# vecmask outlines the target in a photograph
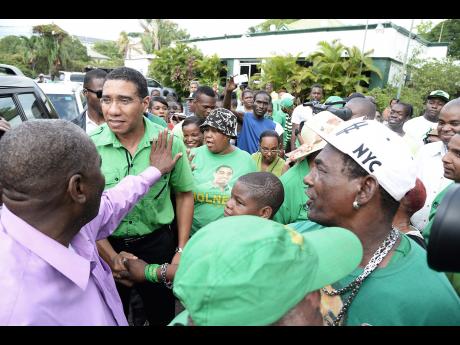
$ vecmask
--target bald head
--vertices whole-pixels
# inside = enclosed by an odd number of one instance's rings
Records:
[[[82,129],[69,121],[61,120],[30,120],[7,132],[0,142],[0,184],[6,189],[30,196],[45,195],[50,192],[57,193],[61,187],[64,193],[69,178],[74,174],[86,172],[89,166],[96,164],[97,151],[94,144]]]
[[[455,108],[460,108],[460,98],[455,98],[444,105],[443,110],[453,110]],[[459,114],[460,116],[460,112],[459,110]]]
[[[376,112],[376,108],[375,104],[370,101],[369,99],[365,98],[356,97],[349,100],[344,106],[347,107],[352,111],[352,115],[351,119],[361,117],[365,115],[366,119],[373,120],[375,117]]]

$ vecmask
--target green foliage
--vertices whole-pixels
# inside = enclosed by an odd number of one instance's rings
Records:
[[[400,99],[403,102],[412,104],[414,108],[414,115],[419,115],[423,112],[424,104],[427,95],[434,90],[441,89],[449,93],[451,99],[458,96],[460,89],[460,67],[450,58],[440,60],[434,59],[426,61],[417,68],[413,68],[410,82],[402,88]],[[378,105],[382,109],[388,106],[389,100],[397,95],[397,87],[388,86],[384,88],[375,88],[368,93],[375,97]]]
[[[255,26],[249,28],[249,32],[253,33],[258,32],[266,32],[270,30],[270,26],[273,24],[275,25],[277,30],[279,30],[282,25],[285,24],[289,24],[298,20],[299,19],[268,19],[262,23]]]
[[[141,40],[143,47],[147,54],[153,53],[163,47],[169,46],[172,42],[189,38],[190,36],[185,29],[179,29],[178,24],[166,19],[143,19],[138,21],[144,30],[144,32],[141,37]]]
[[[436,42],[440,41],[443,42],[449,42],[448,56],[459,59],[460,57],[460,19],[449,19],[439,23],[430,31],[425,34],[421,36],[429,41]]]
[[[27,76],[35,78],[40,73],[54,73],[56,76],[59,70],[73,70],[82,71],[90,60],[85,47],[78,39],[70,36],[56,25],[42,25],[34,27],[34,32],[37,34],[30,37],[20,36],[7,36],[0,40],[0,56],[2,62],[14,65],[21,69]]]
[[[257,66],[263,69],[263,73],[257,73],[251,78],[250,85],[251,88],[256,89],[259,87],[265,87],[266,83],[272,82],[275,91],[282,87],[286,88],[290,92],[292,92],[292,85],[290,78],[298,74],[301,68],[296,62],[299,55],[293,56],[289,54],[286,56],[277,56],[265,59],[265,61]]]
[[[196,60],[196,75],[200,85],[205,85],[212,86],[216,82],[220,84],[219,78],[221,70],[227,68],[221,64],[220,58],[215,54],[209,57],[205,56],[200,60]]]
[[[353,92],[363,92],[367,89],[361,83],[369,83],[369,78],[364,75],[364,72],[371,71],[375,72],[381,78],[382,76],[381,71],[372,65],[372,60],[369,56],[373,51],[369,51],[363,54],[357,47],[346,47],[337,40],[335,40],[330,44],[324,41],[318,42],[319,50],[311,54],[308,59],[313,62],[312,71],[317,77],[315,81],[322,85],[326,95],[336,95],[344,97]]]
[[[218,56],[214,55],[206,58],[197,48],[188,46],[180,42],[176,47],[165,47],[154,53],[158,56],[152,61],[149,67],[148,76],[152,77],[158,80],[165,86],[174,88],[180,97],[188,96],[189,92],[189,83],[193,80],[199,80],[200,84],[211,86],[214,82],[218,82],[220,73],[223,67]]]
[[[426,22],[422,20],[420,24],[415,27],[417,28],[415,28],[418,35],[423,36],[421,37],[426,38],[426,35],[432,30],[433,26],[433,22],[430,20],[426,21]]]
[[[179,44],[174,47],[165,47],[156,52],[156,57],[151,63],[149,67],[148,75],[160,81],[165,86],[174,88],[180,97],[188,95],[189,82],[196,78],[197,72],[196,74],[197,61],[201,60],[203,57],[202,53],[198,49],[190,47],[184,44]]]
[[[381,78],[382,76],[381,71],[373,65],[372,60],[369,56],[373,51],[368,51],[363,54],[357,47],[347,47],[342,44],[337,39],[330,43],[323,41],[318,43],[318,50],[309,55],[307,59],[313,64],[308,67],[304,67],[297,64],[298,56],[286,55],[288,56],[278,56],[267,59],[259,65],[263,73],[255,75],[252,79],[250,85],[254,85],[256,81],[260,81],[259,85],[263,86],[268,82],[273,82],[275,90],[281,87],[286,88],[290,93],[303,99],[306,98],[312,84],[316,83],[320,83],[324,88],[326,95],[336,95],[344,97],[354,91],[363,92],[367,91],[363,83],[369,83],[369,78],[364,74],[367,72],[374,72]]]
[[[103,41],[99,42],[96,42],[93,47],[93,50],[110,58],[111,59],[123,59],[123,57],[120,53],[118,48],[117,43],[110,41]]]

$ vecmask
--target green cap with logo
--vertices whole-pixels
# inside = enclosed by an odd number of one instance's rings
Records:
[[[434,90],[436,91],[432,91],[427,97],[427,99],[435,98],[439,98],[445,101],[445,102],[449,102],[449,94],[446,92],[442,90]]]
[[[174,293],[184,305],[195,325],[269,325],[279,320],[309,293],[340,280],[354,270],[362,259],[362,247],[358,238],[351,232],[342,228],[326,228],[301,234],[286,226],[260,217],[244,215],[222,218],[205,226],[189,240],[183,251],[180,264],[176,273],[174,283]]]

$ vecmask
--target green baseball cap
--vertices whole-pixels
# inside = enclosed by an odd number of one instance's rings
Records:
[[[434,90],[436,91],[432,91],[427,97],[427,99],[434,98],[438,98],[443,99],[445,102],[449,102],[449,94],[446,92],[442,90]]]
[[[191,238],[183,250],[180,264],[174,278],[174,293],[184,305],[195,325],[269,325],[279,320],[308,294],[341,279],[353,271],[361,261],[363,252],[360,240],[351,232],[342,228],[332,227],[301,234],[287,226],[259,217],[244,215],[222,218],[205,226]]]
[[[289,108],[293,106],[294,105],[294,101],[295,97],[288,93],[285,93],[282,97],[280,101],[280,105],[285,108]]]
[[[329,97],[328,97],[325,103],[325,104],[332,103],[342,101],[344,100],[341,97],[337,96],[331,96]],[[344,104],[335,104],[331,106],[335,108],[343,108],[344,106]]]

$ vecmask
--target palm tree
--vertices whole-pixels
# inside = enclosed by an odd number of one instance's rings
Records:
[[[151,37],[151,42],[153,42],[153,50],[158,50],[161,48],[161,44],[159,34],[160,28],[163,20],[161,19],[142,19],[138,21],[144,30],[144,34],[147,36]]]
[[[119,48],[119,53],[122,54],[123,58],[126,58],[127,53],[129,44],[129,39],[127,34],[125,31],[121,31],[123,32],[120,32],[119,37],[117,42],[118,50]]]
[[[69,35],[58,26],[54,24],[49,24],[47,25],[39,25],[33,27],[33,32],[39,34],[42,38],[39,42],[40,55],[45,55],[48,62],[49,74],[57,75],[57,73],[62,65],[70,59],[67,52],[61,48],[62,41]]]

